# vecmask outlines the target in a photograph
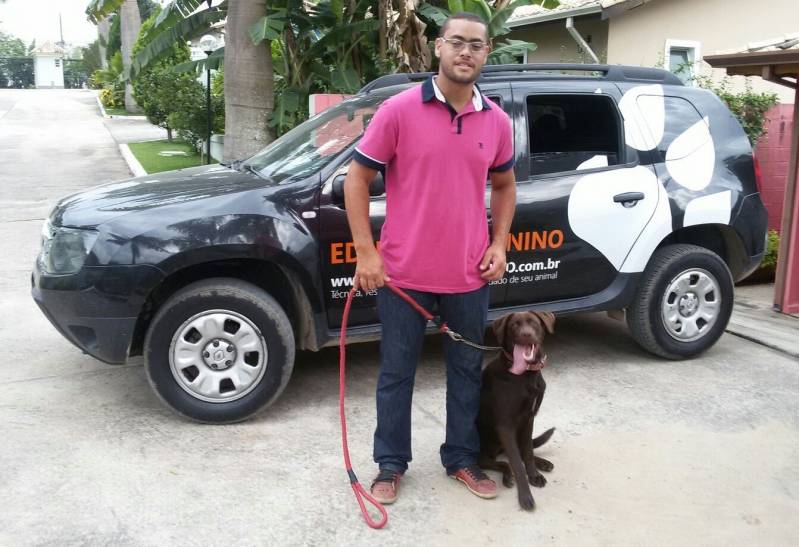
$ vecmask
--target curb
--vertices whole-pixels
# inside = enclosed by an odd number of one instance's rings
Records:
[[[142,115],[108,115],[99,97],[99,93],[95,94],[95,98],[101,113],[102,117],[106,119],[119,119],[142,120],[147,120],[147,117]]]
[[[95,94],[95,98],[101,113],[102,117],[106,119],[110,118],[110,116],[106,113],[105,109],[100,100],[99,96],[99,92]]]
[[[127,163],[129,169],[135,178],[136,177],[146,176],[148,173],[144,169],[138,160],[137,160],[127,144],[119,144],[120,151],[123,158]]]

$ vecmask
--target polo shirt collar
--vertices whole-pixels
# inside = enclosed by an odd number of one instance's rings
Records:
[[[435,97],[442,103],[447,104],[447,100],[435,82],[435,77],[431,75],[422,85],[422,101],[426,103],[433,99]],[[473,87],[473,92],[472,103],[475,111],[490,110],[491,108],[488,102],[484,100],[484,98],[476,83]]]

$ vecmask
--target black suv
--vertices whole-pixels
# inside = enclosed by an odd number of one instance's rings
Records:
[[[344,301],[352,283],[355,256],[344,209],[342,185],[355,146],[382,100],[427,78],[430,74],[385,75],[367,85],[358,95],[310,119],[245,161],[161,173],[100,186],[59,200],[44,227],[41,252],[32,275],[32,295],[53,325],[81,350],[107,363],[123,363],[130,356],[143,354],[148,377],[159,396],[176,411],[201,422],[230,422],[244,419],[276,400],[291,376],[296,348],[314,350],[337,343]],[[491,284],[491,319],[519,309],[545,309],[560,313],[624,309],[632,337],[650,352],[671,359],[693,356],[711,346],[723,332],[732,310],[733,284],[757,267],[764,252],[767,216],[756,187],[756,163],[746,134],[722,102],[710,91],[686,86],[668,71],[637,67],[598,65],[509,65],[485,67],[479,81],[481,91],[508,113],[514,125],[518,206],[507,243],[508,263],[505,278]],[[374,294],[360,294],[353,304],[349,341],[376,339],[379,335]],[[385,211],[381,176],[372,184],[371,221],[377,239]]]

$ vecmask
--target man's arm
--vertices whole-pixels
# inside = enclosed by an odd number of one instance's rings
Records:
[[[354,288],[362,288],[368,291],[384,285],[389,279],[385,274],[382,260],[374,244],[369,217],[369,186],[378,171],[365,166],[352,160],[344,184],[345,203],[348,222],[352,236],[357,258],[356,270],[353,282]]]
[[[516,187],[514,170],[510,168],[502,172],[490,172],[491,186],[491,192],[490,205],[493,225],[492,234],[492,243],[486,252],[480,265],[482,278],[491,281],[501,279],[505,272],[506,262],[506,243],[515,210],[516,198]]]

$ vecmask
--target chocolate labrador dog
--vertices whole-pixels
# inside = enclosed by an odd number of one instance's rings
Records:
[[[477,422],[480,437],[481,451],[478,463],[481,468],[496,470],[502,473],[504,486],[511,487],[516,481],[519,503],[522,509],[531,510],[536,506],[528,483],[542,488],[547,481],[540,471],[550,472],[554,467],[550,461],[535,456],[533,450],[546,443],[554,432],[554,427],[532,439],[534,419],[540,407],[546,386],[541,371],[547,359],[541,346],[546,332],[553,333],[555,318],[550,312],[516,312],[493,321],[493,328],[500,345],[505,349],[483,369],[480,407]],[[508,459],[508,463],[495,460],[503,451]]]

